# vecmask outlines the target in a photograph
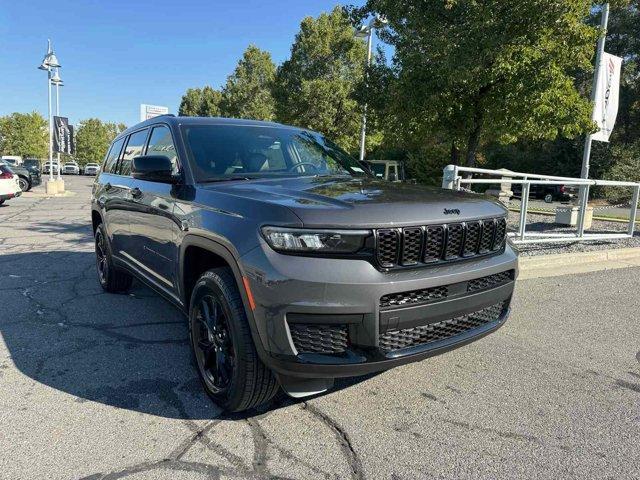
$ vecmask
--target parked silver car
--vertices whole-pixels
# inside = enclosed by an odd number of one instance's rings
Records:
[[[100,171],[100,165],[96,163],[87,163],[84,168],[84,175],[93,175],[93,176],[97,175]]]
[[[49,174],[52,169],[53,173],[53,174],[57,174],[60,168],[60,166],[58,162],[54,160],[53,162],[49,161],[45,162],[43,166],[43,174]]]
[[[65,174],[79,175],[80,173],[80,169],[79,165],[75,162],[66,162],[63,166],[62,173]]]

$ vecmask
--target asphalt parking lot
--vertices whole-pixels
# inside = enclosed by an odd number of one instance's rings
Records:
[[[68,197],[46,198],[41,187],[0,207],[0,479],[69,479],[338,478],[372,479],[467,478],[640,478],[640,363],[639,268],[630,268],[579,275],[518,281],[512,317],[499,332],[466,347],[435,358],[365,378],[340,383],[333,392],[305,401],[278,400],[266,409],[246,415],[223,416],[201,390],[189,351],[186,322],[177,310],[137,282],[129,295],[104,295],[95,278],[89,203],[91,178],[67,176]]]

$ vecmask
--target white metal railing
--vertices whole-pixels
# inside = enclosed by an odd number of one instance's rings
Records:
[[[522,184],[521,205],[519,223],[517,232],[509,234],[513,241],[518,244],[531,243],[542,243],[620,239],[633,237],[640,195],[640,183],[621,181],[597,180],[513,172],[506,170],[493,170],[449,165],[444,168],[442,187],[446,189],[463,190],[462,184]],[[531,184],[538,185],[573,185],[581,187],[577,224],[576,233],[534,232],[526,232],[527,213],[530,189]],[[585,233],[585,219],[590,186],[628,187],[633,190],[627,233]],[[460,173],[479,174],[494,176],[501,178],[463,178]]]

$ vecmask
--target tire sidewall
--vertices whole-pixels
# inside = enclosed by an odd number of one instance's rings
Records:
[[[19,177],[19,181],[20,187],[22,192],[26,192],[29,191],[30,187],[30,185],[29,181],[22,177]],[[25,185],[25,188],[22,188],[23,185]]]
[[[238,310],[233,308],[230,289],[238,287],[234,285],[229,285],[216,273],[209,271],[200,278],[194,287],[189,306],[189,335],[194,364],[201,382],[208,395],[222,408],[228,409],[240,402],[243,395],[246,381],[246,357],[245,344],[242,340],[243,332],[240,323],[246,321],[246,313],[242,312],[245,318],[238,318]],[[209,294],[218,298],[228,320],[228,327],[234,351],[235,361],[231,382],[225,391],[218,393],[211,391],[200,370],[195,353],[194,334],[194,327],[197,321],[195,317],[196,307],[204,296]]]

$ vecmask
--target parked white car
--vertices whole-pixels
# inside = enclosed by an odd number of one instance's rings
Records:
[[[99,174],[101,168],[99,164],[95,163],[87,163],[84,168],[84,174],[87,175],[92,175],[94,176]]]
[[[19,182],[19,177],[15,175],[8,165],[4,164],[0,164],[0,205],[2,205],[6,200],[20,196],[22,192]]]
[[[66,162],[63,166],[62,174],[66,174],[79,175],[80,173],[80,169],[79,165],[75,162]]]
[[[53,162],[49,161],[45,162],[43,166],[43,174],[49,174],[52,169],[54,174],[57,174],[60,168],[60,166],[57,161],[54,160]]]

